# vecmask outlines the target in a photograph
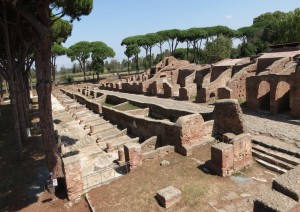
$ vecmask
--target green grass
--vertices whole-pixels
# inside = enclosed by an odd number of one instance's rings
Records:
[[[104,106],[108,107],[112,107],[116,105],[112,104],[109,104],[111,103],[104,102],[103,105]]]
[[[127,111],[132,110],[141,109],[141,108],[134,105],[130,103],[128,103],[123,105],[117,106],[114,108],[121,111]]]

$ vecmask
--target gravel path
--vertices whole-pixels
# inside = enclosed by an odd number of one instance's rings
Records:
[[[295,141],[300,142],[300,120],[292,120],[290,117],[277,115],[276,116],[266,113],[260,111],[252,112],[246,110],[244,114],[245,125],[249,129],[250,133],[255,134],[261,134],[271,136],[287,142],[294,143]],[[150,103],[161,105],[168,108],[179,109],[190,111],[198,113],[202,112],[203,113],[212,112],[214,107],[212,105],[195,103],[183,101],[179,101],[171,99],[167,99],[155,97],[151,97],[142,95],[132,94],[117,92],[113,91],[101,90],[102,93],[115,95],[119,97]]]
[[[292,143],[296,141],[299,142],[300,140],[300,120],[292,120],[289,116],[273,115],[259,111],[255,112],[251,112],[245,111],[244,116],[245,123],[247,127],[252,134],[261,134],[268,135],[272,137],[275,137],[283,141],[284,141]]]

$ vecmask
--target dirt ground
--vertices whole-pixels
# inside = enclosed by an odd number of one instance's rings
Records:
[[[194,151],[192,156],[186,157],[180,155],[176,153],[172,153],[161,159],[156,159],[143,162],[143,166],[129,174],[109,184],[92,190],[89,194],[92,204],[97,211],[252,211],[253,198],[257,195],[271,186],[272,179],[278,176],[255,163],[249,168],[234,176],[224,178],[213,175],[205,168],[204,163],[210,159],[210,143]],[[46,165],[39,130],[32,130],[32,136],[27,143],[24,143],[24,158],[21,162],[16,160],[12,114],[10,105],[0,105],[1,114],[0,123],[0,211],[79,211],[81,212],[90,211],[86,202],[83,198],[79,203],[71,205],[64,195],[55,196],[45,191],[33,196],[28,194],[28,187],[34,182],[37,175],[37,170]],[[155,198],[156,192],[161,189],[172,185],[182,191],[182,199],[178,204],[168,210],[159,206]],[[38,115],[37,111],[32,111],[31,116],[34,122],[38,122]],[[160,166],[160,162],[165,159],[170,162],[170,166]]]
[[[41,185],[40,179],[44,177],[46,164],[45,157],[41,140],[39,129],[32,129],[32,135],[26,143],[23,143],[24,157],[22,161],[18,161],[16,158],[16,150],[14,138],[13,121],[11,106],[12,105],[7,104],[3,105],[0,105],[1,114],[0,119],[0,186],[0,211],[80,211],[89,211],[88,205],[84,200],[70,208],[68,208],[68,202],[64,195],[60,195],[56,197],[43,189],[43,180]],[[33,110],[30,114],[33,122],[38,122],[38,114],[37,110]],[[37,195],[35,189],[41,191]],[[29,187],[33,188],[29,191]]]
[[[254,163],[250,168],[246,169],[232,177],[221,177],[211,174],[205,167],[204,162],[210,159],[210,143],[193,152],[193,155],[189,157],[182,156],[176,153],[172,153],[161,159],[150,160],[143,163],[142,167],[115,181],[110,184],[91,190],[89,194],[92,204],[97,211],[163,211],[167,210],[159,206],[155,198],[156,192],[161,189],[170,186],[180,189],[182,193],[182,200],[168,211],[252,211],[253,205],[253,200],[259,193],[271,187],[272,178],[277,175]],[[164,159],[170,162],[170,166],[160,166],[160,162]]]

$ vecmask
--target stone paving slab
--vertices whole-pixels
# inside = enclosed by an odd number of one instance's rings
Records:
[[[262,194],[254,203],[254,211],[260,212],[261,211],[273,211],[284,212],[289,211],[297,205],[297,202],[290,198],[274,190],[270,190]]]
[[[273,181],[273,188],[288,196],[296,201],[300,202],[300,166],[297,166],[296,168],[282,175]]]

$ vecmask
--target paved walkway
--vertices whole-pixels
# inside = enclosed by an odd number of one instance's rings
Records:
[[[300,120],[293,120],[287,116],[273,115],[258,111],[256,112],[245,111],[244,118],[246,126],[252,134],[261,134],[266,135],[277,138],[285,142],[294,143],[295,141],[300,142]],[[101,90],[102,93],[115,95],[119,97],[135,100],[143,102],[152,103],[160,105],[169,108],[176,109],[180,109],[194,112],[199,113],[203,113],[212,112],[214,107],[212,105],[173,100],[174,99],[167,99],[155,97],[151,96],[152,97],[142,95],[132,94],[117,92],[113,91]]]

